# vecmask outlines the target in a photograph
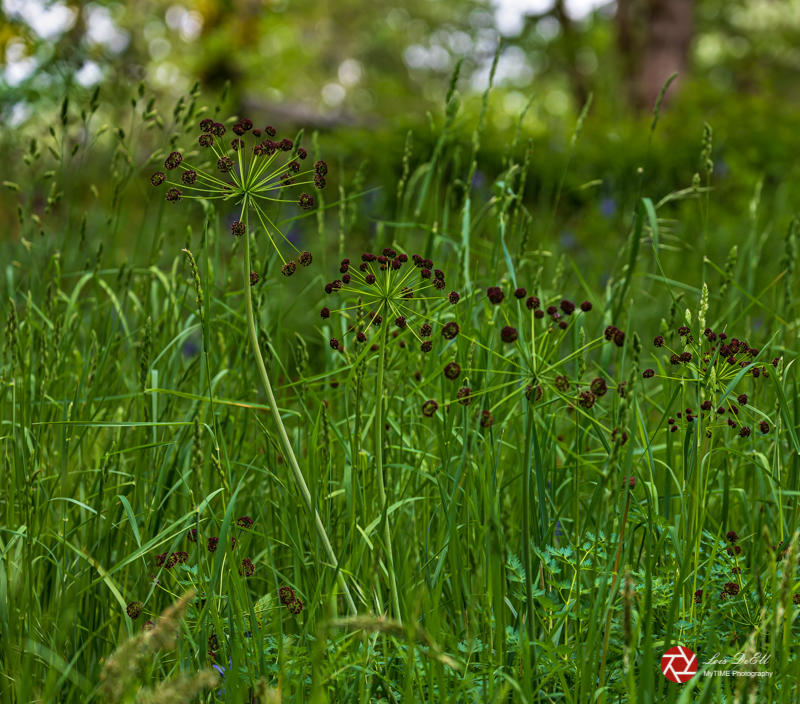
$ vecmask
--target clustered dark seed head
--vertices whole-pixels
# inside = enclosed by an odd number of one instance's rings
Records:
[[[467,406],[471,404],[473,399],[472,394],[472,388],[464,386],[459,388],[456,394],[459,403],[463,406]]]
[[[742,426],[739,431],[739,436],[744,438],[745,437],[749,437],[751,433],[751,428],[747,426]]]
[[[177,187],[172,187],[167,191],[166,196],[166,200],[170,202],[175,202],[179,201],[182,195],[181,191]]]
[[[643,378],[652,378],[655,374],[654,370],[651,368],[649,368],[644,370],[642,374]]]
[[[298,257],[298,260],[301,265],[305,267],[309,266],[313,260],[312,254],[308,251],[302,251]]]
[[[496,286],[493,286],[488,288],[486,293],[489,300],[492,304],[500,304],[504,299],[504,293],[500,287]]]
[[[198,138],[198,142],[202,148],[206,148],[211,147],[214,143],[214,137],[210,134],[201,134]]]
[[[314,205],[314,199],[312,195],[308,193],[302,192],[298,199],[298,204],[301,208],[306,210],[311,209]]]
[[[438,409],[438,404],[434,399],[429,399],[422,404],[422,412],[423,416],[427,417],[431,417],[435,414]]]
[[[253,519],[249,516],[245,515],[238,518],[236,522],[239,527],[244,529],[248,529],[252,527],[254,523]]]
[[[525,288],[519,287],[521,288],[517,288],[514,292],[514,296],[518,299],[522,299],[523,297],[524,299],[527,294],[527,292]]]
[[[607,384],[603,378],[598,377],[594,378],[590,384],[590,389],[595,396],[601,397],[607,393]]]
[[[299,159],[304,160],[307,158],[307,152],[304,148],[300,147],[299,147],[296,152]]]
[[[461,368],[459,364],[455,361],[451,361],[445,366],[444,370],[444,374],[447,379],[454,380],[458,379],[461,373]]]
[[[208,539],[207,544],[207,550],[212,553],[216,551],[218,546],[219,538],[215,536],[213,536]]]
[[[663,336],[659,335],[655,337],[653,342],[654,346],[659,347],[663,347],[664,343],[664,339]]]
[[[487,428],[493,426],[494,419],[490,411],[485,409],[481,411],[480,422],[480,426],[483,428]]]
[[[223,156],[218,159],[217,163],[217,167],[220,172],[224,173],[228,173],[232,171],[234,165],[231,157]]]
[[[586,390],[579,394],[579,398],[578,402],[581,407],[588,410],[588,409],[592,408],[595,402],[596,398],[594,394],[590,391]]]
[[[212,130],[215,121],[209,118],[204,118],[200,123],[200,128],[202,132],[207,133]]]
[[[260,277],[258,273],[254,271],[251,271],[249,276],[250,284],[251,286],[255,286],[258,282],[260,279]]]
[[[423,340],[420,346],[420,350],[424,353],[429,353],[432,349],[432,342],[429,340]]]
[[[604,332],[604,336],[607,341],[612,341],[619,347],[623,347],[625,338],[625,333],[621,330],[619,330],[616,326],[610,325],[605,328]]]
[[[250,558],[244,558],[241,562],[241,566],[239,570],[239,574],[247,578],[251,576],[255,573],[255,568],[254,564]]]
[[[460,299],[460,295],[455,291],[453,291],[449,294],[448,299],[449,297],[449,302],[454,305],[458,303]]]
[[[432,328],[430,324],[424,323],[420,328],[420,337],[430,337],[432,333]]]
[[[731,530],[726,533],[726,539],[731,543],[735,543],[737,542],[739,538],[738,534],[734,531]]]
[[[557,390],[563,393],[567,391],[570,387],[569,381],[566,376],[562,375],[557,375],[554,380],[554,385]]]
[[[153,186],[159,186],[166,180],[166,175],[162,171],[158,171],[153,173],[150,180]]]
[[[459,327],[457,323],[453,321],[450,321],[443,326],[441,334],[444,339],[450,340],[454,339],[458,335],[459,331]]]
[[[518,338],[518,332],[515,327],[509,326],[504,326],[501,331],[501,339],[506,343],[511,343],[515,342]]]
[[[171,170],[177,168],[183,159],[182,154],[176,151],[172,151],[165,160],[164,165],[167,170]]]
[[[695,604],[699,604],[702,602],[703,590],[699,589],[695,591],[694,596],[694,602]]]
[[[302,612],[304,607],[303,602],[299,598],[295,598],[295,599],[286,605],[287,609],[290,613],[294,615],[298,615]]]
[[[288,277],[295,273],[296,269],[296,265],[294,261],[289,261],[282,266],[281,271],[283,275]]]
[[[407,322],[405,317],[401,315],[396,318],[394,322],[397,327],[402,329],[406,327],[407,327]]]
[[[567,299],[562,299],[560,303],[560,308],[566,315],[570,315],[574,312],[575,308],[575,304]]]
[[[190,169],[183,172],[181,177],[182,182],[187,185],[191,185],[195,183],[197,176],[196,171]]]
[[[763,420],[759,423],[759,427],[762,434],[768,434],[770,431],[770,427],[769,423],[765,420]]]
[[[245,144],[244,140],[240,138],[234,138],[231,142],[231,147],[234,151],[238,151],[240,148],[244,148]]]
[[[329,340],[329,344],[331,348],[331,349],[338,350],[340,346],[340,344],[337,338],[332,338]]]
[[[584,312],[588,312],[592,310],[592,303],[587,300],[584,300],[580,305],[581,310]]]
[[[330,309],[326,307],[323,307],[320,312],[320,314],[321,318],[326,319],[330,317]]]
[[[239,237],[245,234],[246,228],[245,223],[235,219],[231,226],[231,231],[234,236]]]
[[[740,590],[739,585],[735,582],[727,582],[724,586],[723,591],[723,595],[727,594],[731,596],[735,596],[739,594]]]
[[[143,609],[143,605],[141,601],[135,601],[128,604],[126,608],[127,615],[133,620],[136,620],[141,614]]]

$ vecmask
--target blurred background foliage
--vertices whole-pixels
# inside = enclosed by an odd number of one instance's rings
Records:
[[[800,0],[419,0],[393,1],[141,0],[134,2],[55,0],[3,0],[0,27],[0,153],[8,186],[0,196],[0,243],[31,242],[42,219],[49,217],[71,237],[83,226],[111,221],[106,209],[129,208],[131,232],[141,231],[145,206],[162,208],[146,181],[154,159],[176,135],[172,108],[195,87],[196,104],[214,107],[224,95],[221,114],[245,115],[280,126],[282,134],[317,131],[321,150],[333,167],[329,201],[340,193],[375,188],[359,205],[367,215],[391,218],[408,132],[412,130],[411,167],[428,159],[445,121],[445,97],[455,65],[463,60],[457,86],[462,106],[449,134],[448,154],[467,171],[471,140],[496,50],[501,46],[473,187],[487,201],[513,142],[516,162],[531,147],[525,200],[534,216],[549,209],[569,159],[557,212],[535,236],[553,239],[574,256],[605,257],[609,244],[623,243],[636,198],[690,187],[695,173],[702,171],[701,144],[705,121],[714,128],[712,191],[709,216],[713,254],[723,260],[730,246],[754,225],[747,209],[761,183],[760,228],[784,231],[797,201],[799,133],[796,126],[800,68]],[[653,104],[667,77],[675,72],[655,134],[650,133]],[[578,115],[591,94],[593,101],[573,156],[568,147]],[[105,232],[105,246],[129,250],[130,232]],[[675,204],[677,222],[687,207],[698,213],[697,202]],[[674,226],[690,240],[697,233]],[[120,203],[123,190],[134,196]]]

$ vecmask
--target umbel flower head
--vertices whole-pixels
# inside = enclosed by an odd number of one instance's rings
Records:
[[[431,337],[434,325],[441,326],[441,336],[445,342],[453,339],[458,333],[458,326],[454,321],[440,322],[438,314],[442,308],[450,308],[459,301],[458,293],[445,294],[446,282],[444,272],[434,267],[434,262],[415,254],[411,257],[387,247],[379,254],[364,252],[358,262],[342,259],[337,278],[327,283],[323,289],[329,296],[346,299],[338,309],[332,304],[321,309],[320,316],[325,320],[335,313],[346,316],[350,322],[347,331],[358,345],[364,344],[381,326],[391,326],[398,333],[405,333],[414,337],[423,353],[431,351],[433,344]],[[348,347],[337,338],[331,338],[330,345],[333,350],[343,351]],[[418,327],[417,318],[423,318],[424,322]],[[405,341],[400,338],[401,347]]]
[[[185,154],[174,150],[165,158],[163,169],[151,174],[150,181],[155,187],[167,186],[166,200],[170,202],[193,199],[232,201],[239,214],[232,226],[234,236],[243,236],[252,222],[260,224],[283,263],[282,272],[288,276],[296,270],[295,262],[285,258],[279,245],[282,241],[296,252],[298,263],[307,267],[311,262],[311,254],[299,250],[281,231],[267,213],[274,204],[293,203],[303,210],[313,209],[315,201],[310,191],[324,188],[326,184],[327,164],[320,159],[307,169],[301,164],[307,157],[307,152],[287,138],[276,140],[276,130],[270,126],[258,130],[250,119],[242,118],[232,125],[233,138],[226,137],[227,126],[208,117],[200,122],[197,148]]]

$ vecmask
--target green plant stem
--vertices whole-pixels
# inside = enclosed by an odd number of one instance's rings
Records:
[[[243,278],[244,294],[246,303],[247,321],[251,343],[257,366],[274,420],[276,424],[282,447],[287,458],[296,484],[302,496],[308,510],[313,515],[317,533],[327,557],[337,570],[337,576],[349,610],[353,615],[357,614],[357,609],[352,597],[344,575],[339,568],[339,564],[319,514],[312,502],[311,495],[294,453],[279,411],[260,349],[255,324],[250,283],[250,255],[249,232],[247,228],[247,204],[244,206],[244,220],[246,228],[244,236]]]
[[[380,337],[380,345],[378,365],[377,390],[377,402],[375,424],[375,451],[379,498],[383,515],[384,536],[393,606],[396,620],[401,621],[401,617],[395,570],[390,526],[388,516],[388,505],[383,472],[384,422],[383,417],[384,395],[384,382],[385,360],[387,348],[387,340],[389,328],[388,321],[385,321]]]

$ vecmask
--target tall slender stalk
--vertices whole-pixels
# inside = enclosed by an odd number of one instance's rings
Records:
[[[375,446],[376,464],[380,503],[383,516],[384,539],[387,558],[393,607],[396,619],[401,622],[401,617],[398,591],[397,587],[390,527],[388,516],[388,504],[385,488],[383,464],[384,430],[383,410],[384,404],[384,376],[389,326],[387,320],[381,330],[377,384],[377,403],[375,423]]]
[[[260,349],[255,325],[250,282],[250,273],[251,269],[248,221],[248,203],[246,198],[243,207],[243,222],[245,223],[243,269],[243,283],[249,333],[252,349],[271,412],[275,421],[283,450],[288,460],[294,479],[309,512],[313,515],[317,533],[327,557],[334,567],[349,610],[353,614],[357,614],[357,609],[352,597],[344,575],[339,568],[339,563],[319,514],[313,504],[310,492],[298,463],[279,411]]]

